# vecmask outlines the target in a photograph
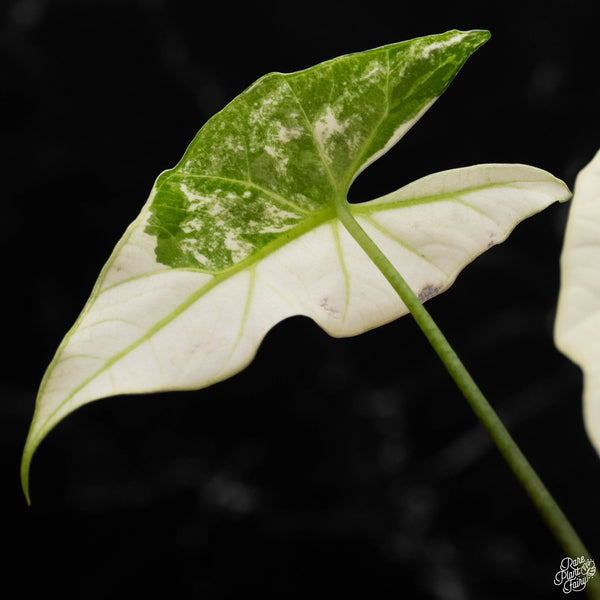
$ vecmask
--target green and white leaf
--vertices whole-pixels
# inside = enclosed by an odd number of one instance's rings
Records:
[[[66,414],[95,399],[117,394],[201,388],[239,373],[252,359],[268,329],[291,315],[307,315],[333,336],[353,336],[406,314],[405,305],[338,220],[336,213],[356,175],[396,143],[444,91],[469,55],[489,38],[487,31],[450,32],[341,57],[297,73],[265,75],[204,125],[175,169],[161,173],[141,214],[128,229],[105,266],[85,308],[61,344],[42,381],[23,460],[22,475],[26,494],[30,459],[42,439]],[[382,198],[350,208],[358,220],[424,301],[446,289],[466,264],[490,246],[505,239],[517,222],[570,194],[563,184],[544,171],[520,165],[485,165],[430,175]]]
[[[584,421],[589,437],[596,450],[600,453],[600,150],[595,157],[578,175],[568,220],[561,259],[561,283],[555,327],[555,341],[558,348],[584,370]]]

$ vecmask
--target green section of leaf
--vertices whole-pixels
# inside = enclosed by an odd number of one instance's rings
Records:
[[[555,341],[558,348],[582,368],[584,373],[584,421],[589,437],[600,455],[600,150],[591,162],[581,171],[576,180],[575,191],[569,214],[561,260],[561,283],[555,327]]]
[[[399,139],[417,117],[443,92],[469,55],[490,37],[485,31],[463,32],[454,31],[337,58],[298,73],[287,74],[273,73],[262,78],[211,119],[200,131],[179,164],[159,178],[155,197],[150,207],[151,216],[146,231],[158,239],[156,254],[159,262],[175,268],[196,268],[210,272],[218,272],[246,259],[280,235],[298,225],[306,215],[344,197],[353,178],[362,168]]]

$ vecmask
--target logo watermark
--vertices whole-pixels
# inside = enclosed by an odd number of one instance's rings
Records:
[[[566,557],[562,559],[559,569],[554,578],[554,584],[562,587],[562,591],[566,594],[584,590],[589,580],[593,577],[596,572],[596,568],[594,560],[582,556],[577,558]]]

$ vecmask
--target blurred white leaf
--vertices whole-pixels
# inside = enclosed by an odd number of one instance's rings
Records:
[[[600,454],[600,150],[594,158],[579,174],[577,178],[566,231],[561,261],[561,284],[555,328],[555,343],[560,350],[584,370],[584,421],[589,436],[596,449]]]

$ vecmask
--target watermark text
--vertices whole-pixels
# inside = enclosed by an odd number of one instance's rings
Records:
[[[593,577],[596,572],[596,568],[594,560],[582,556],[576,558],[566,557],[562,559],[559,569],[554,578],[554,584],[561,587],[565,594],[584,590],[588,581]]]

